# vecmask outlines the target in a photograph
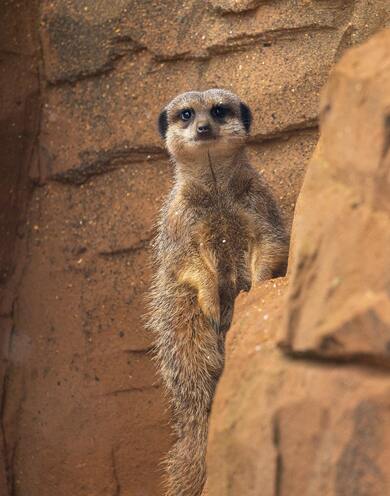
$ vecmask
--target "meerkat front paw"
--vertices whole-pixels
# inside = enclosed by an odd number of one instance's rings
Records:
[[[200,288],[198,294],[198,300],[199,306],[202,312],[209,321],[214,330],[218,332],[220,328],[221,323],[220,312],[220,305],[218,292],[216,289],[212,290],[208,288]]]
[[[197,299],[199,308],[208,320],[214,329],[219,330],[220,324],[220,300],[218,290],[218,286],[214,280],[213,276],[206,271],[200,269],[195,267],[191,267],[184,270],[180,273],[178,279],[181,284],[185,284],[191,287],[197,291]]]

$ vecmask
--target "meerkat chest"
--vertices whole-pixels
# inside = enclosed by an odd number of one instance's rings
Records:
[[[194,233],[195,249],[199,252],[201,259],[205,261],[206,265],[218,274],[218,282],[220,291],[224,291],[230,294],[237,294],[241,290],[247,290],[250,286],[250,278],[248,275],[248,264],[250,248],[250,230],[246,218],[239,209],[232,206],[226,206],[222,211],[213,210],[198,220],[194,227]]]
[[[232,208],[225,208],[220,211],[216,210],[212,210],[198,221],[194,227],[194,229],[206,244],[208,244],[216,249],[224,251],[246,245],[247,227],[244,216],[240,215],[240,212]]]
[[[182,206],[174,211],[179,213],[181,228],[186,231],[188,235],[187,239],[194,246],[211,251],[221,264],[232,264],[234,260],[241,257],[243,252],[247,251],[251,236],[251,218],[242,203],[236,200],[233,194],[229,191],[216,193],[195,187],[189,187],[183,191],[181,195],[177,197],[175,204]]]
[[[245,253],[247,252],[250,239],[250,224],[247,216],[240,206],[230,201],[224,201],[220,200],[217,205],[214,200],[207,208],[203,208],[199,214],[193,226],[193,239],[197,245],[212,252],[216,260],[219,267],[226,271],[239,263]]]

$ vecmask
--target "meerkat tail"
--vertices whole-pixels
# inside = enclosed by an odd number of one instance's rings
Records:
[[[208,423],[207,412],[203,412],[196,422],[191,422],[186,428],[169,453],[166,460],[166,496],[201,496],[206,478],[205,458],[207,445],[207,427]]]
[[[180,312],[169,311],[167,307],[160,304],[155,309],[153,320],[159,324],[153,326],[156,335],[155,354],[172,409],[172,426],[177,436],[177,440],[165,460],[166,488],[165,496],[200,496],[206,478],[205,457],[207,439],[208,417],[217,382],[223,368],[224,358],[224,342],[223,335],[217,333],[207,317],[198,306],[194,304],[194,289],[187,287],[176,288],[170,301],[172,308],[179,308]]]

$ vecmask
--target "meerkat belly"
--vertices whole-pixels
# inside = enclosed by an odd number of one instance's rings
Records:
[[[207,241],[207,248],[211,251],[218,277],[218,281],[221,293],[234,297],[242,290],[248,290],[247,286],[250,285],[249,277],[247,272],[248,236],[247,227],[244,221],[236,212],[227,210],[225,215],[215,215],[210,218],[206,230],[209,234]]]

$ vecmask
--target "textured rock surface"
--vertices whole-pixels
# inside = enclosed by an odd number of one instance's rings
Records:
[[[372,3],[356,0],[301,1],[286,0],[262,1],[189,0],[147,1],[45,0],[39,3],[24,1],[6,0],[1,21],[1,57],[8,65],[1,67],[1,81],[7,84],[7,105],[2,105],[1,136],[8,140],[9,159],[1,162],[3,180],[0,213],[2,226],[9,224],[1,241],[1,268],[9,297],[3,301],[1,424],[3,464],[0,468],[0,493],[21,496],[120,496],[158,496],[161,492],[159,460],[170,444],[164,400],[148,354],[151,338],[144,332],[141,317],[144,310],[143,296],[150,276],[147,261],[153,219],[170,184],[171,170],[154,125],[161,107],[180,91],[222,85],[240,93],[254,111],[253,137],[248,150],[252,161],[265,176],[280,202],[286,219],[289,224],[306,165],[317,141],[318,94],[334,61],[346,47],[360,41],[389,21],[385,0]],[[28,215],[25,239],[16,244],[19,262],[13,272],[11,253],[19,221],[14,209],[23,210],[28,168],[36,186]],[[23,146],[14,145],[21,138]]]
[[[390,379],[388,371],[366,367],[288,359],[277,348],[277,336],[283,315],[283,297],[287,289],[287,281],[277,280],[256,289],[247,296],[240,297],[233,327],[228,338],[228,359],[212,410],[208,459],[208,496],[220,495],[271,496],[325,495],[350,496],[360,494],[366,496],[386,494],[390,491],[390,479],[387,468],[390,460],[390,405],[389,401]]]
[[[34,22],[38,14],[37,1],[12,2],[6,1],[1,4],[0,29],[0,390],[0,495],[8,495],[8,477],[12,463],[13,449],[7,442],[3,421],[4,405],[7,395],[9,377],[8,373],[9,355],[12,331],[14,326],[13,318],[15,287],[19,278],[20,266],[16,262],[21,253],[20,245],[25,233],[23,225],[27,203],[31,192],[28,176],[29,170],[38,160],[35,148],[39,127],[40,95],[37,52],[38,38]]]
[[[48,87],[43,113],[41,151],[43,177],[73,178],[83,171],[104,170],[116,160],[127,161],[137,159],[140,153],[153,156],[162,152],[161,144],[153,126],[145,124],[155,121],[161,107],[179,91],[214,86],[228,86],[243,96],[254,111],[254,141],[281,135],[286,136],[292,130],[316,126],[319,89],[323,84],[354,13],[354,2],[335,1],[317,4],[307,3],[297,6],[295,2],[273,2],[262,5],[256,10],[240,15],[223,15],[202,1],[156,3],[116,0],[110,3],[110,9],[103,9],[93,2],[86,2],[83,9],[76,8],[79,2],[65,0],[45,4],[42,31],[46,75],[49,81],[62,84]],[[383,8],[366,7],[365,14],[368,18],[367,26],[371,25],[371,10],[383,20]],[[67,130],[67,141],[63,140],[63,129]],[[123,43],[131,44],[125,50]]]
[[[333,71],[321,101],[322,117],[322,138],[305,180],[295,218],[294,241],[292,248],[291,282],[283,341],[286,348],[293,353],[348,359],[364,356],[367,360],[376,360],[390,364],[390,270],[389,266],[390,224],[390,32],[386,31],[366,44],[349,53]],[[314,201],[317,209],[311,209]]]
[[[239,298],[233,326],[229,332],[227,362],[212,410],[208,458],[208,495],[319,496],[377,496],[390,493],[388,466],[390,459],[389,276],[389,210],[390,164],[389,159],[390,33],[388,29],[347,54],[332,72],[322,99],[321,144],[310,164],[299,199],[293,226],[292,256],[289,279],[271,281]]]
[[[21,213],[28,198],[28,172],[30,164],[35,161],[34,150],[39,129],[39,118],[40,100],[37,52],[38,33],[34,32],[35,27],[32,21],[37,15],[36,2],[20,2],[17,6],[10,2],[5,2],[1,18],[0,41],[0,83],[1,127],[0,131],[1,149],[0,172],[1,179],[0,184],[0,283],[1,289],[13,273],[14,261],[14,240],[21,231],[18,227],[21,223]]]
[[[159,494],[159,461],[169,445],[168,423],[159,383],[149,356],[150,340],[142,326],[143,298],[146,282],[146,248],[151,234],[150,227],[156,214],[155,191],[165,189],[167,164],[158,164],[164,176],[155,175],[151,165],[141,163],[142,181],[138,177],[138,166],[134,165],[132,170],[118,169],[110,174],[98,176],[80,187],[51,184],[36,191],[31,205],[29,221],[32,231],[29,241],[28,256],[15,307],[11,354],[12,366],[8,373],[8,390],[12,392],[6,402],[3,422],[10,446],[14,445],[15,455],[13,467],[19,494],[37,495],[68,494],[114,494],[118,486],[128,488],[128,494]]]

